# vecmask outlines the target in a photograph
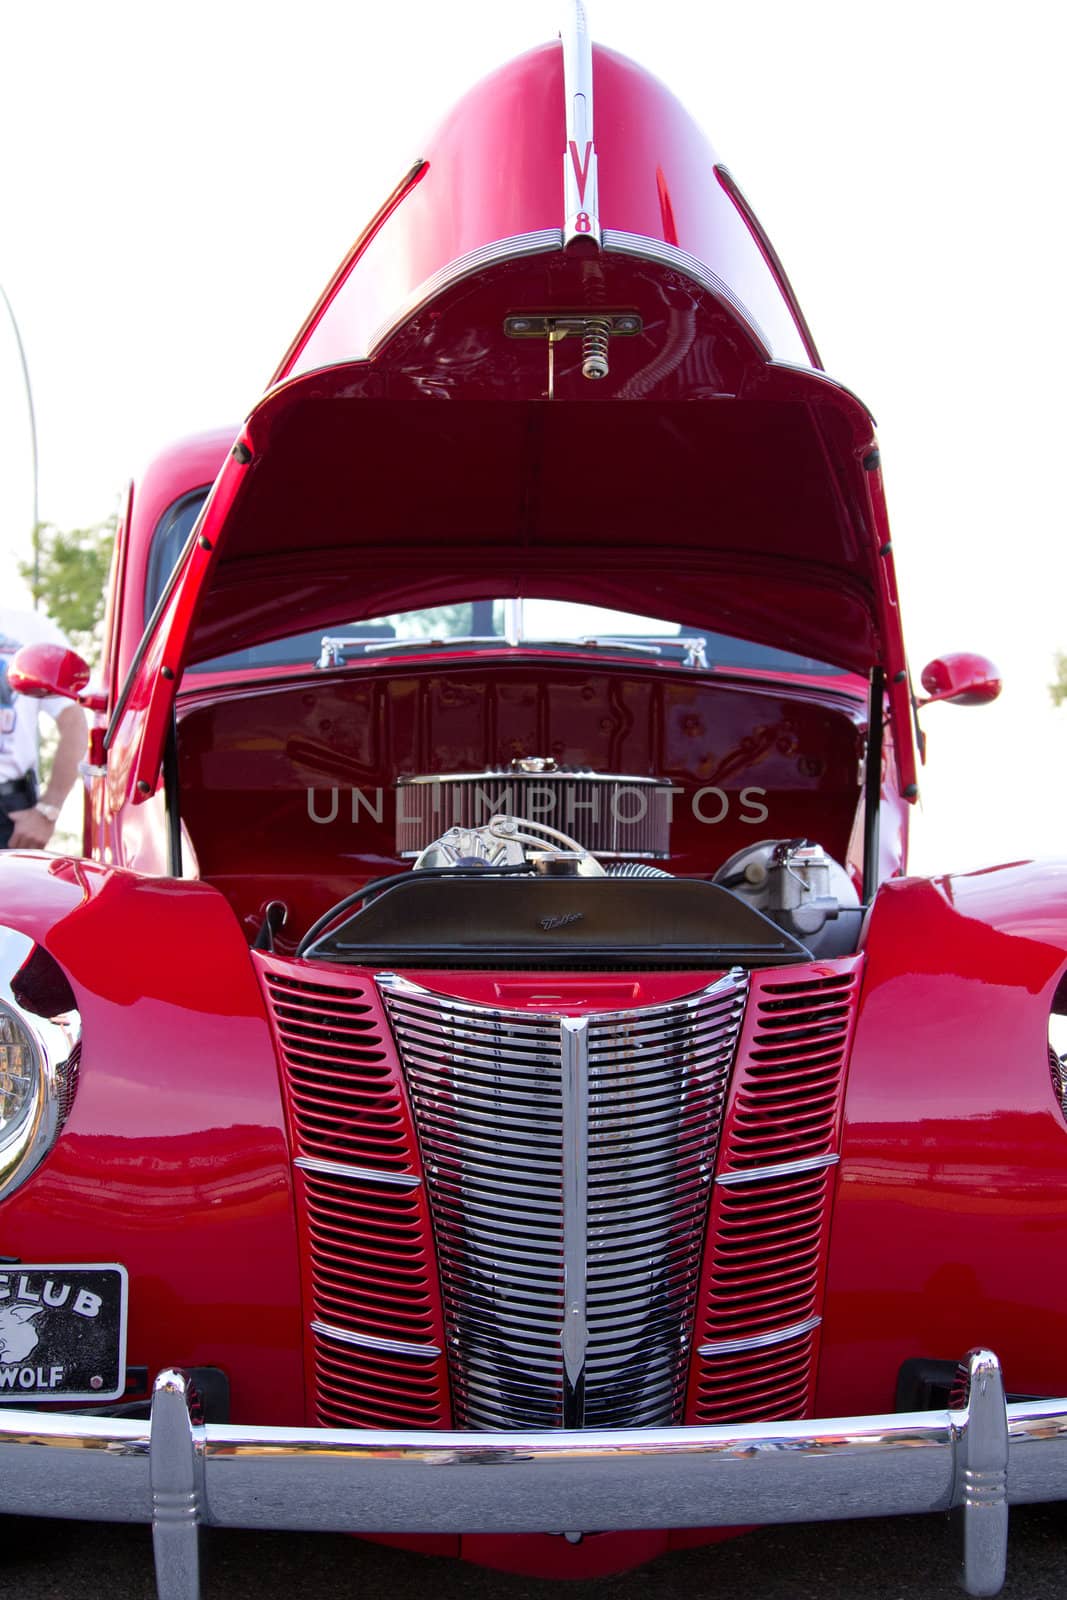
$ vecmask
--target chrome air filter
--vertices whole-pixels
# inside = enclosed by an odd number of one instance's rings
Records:
[[[567,833],[596,856],[618,859],[660,858],[668,856],[672,797],[669,779],[602,774],[590,770],[562,767],[549,758],[523,758],[505,766],[474,773],[403,777],[396,781],[396,845],[399,856],[413,857],[452,827],[473,828],[487,824],[493,815],[503,813],[542,822]]]

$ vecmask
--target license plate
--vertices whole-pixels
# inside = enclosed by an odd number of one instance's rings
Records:
[[[0,1402],[23,1403],[50,1400],[103,1401],[118,1398],[124,1392],[128,1279],[125,1267],[115,1264],[23,1264],[0,1267]]]

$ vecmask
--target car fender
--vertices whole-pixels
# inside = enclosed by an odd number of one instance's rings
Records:
[[[130,1279],[128,1362],[153,1372],[168,1364],[220,1367],[230,1374],[234,1420],[273,1417],[279,1424],[303,1422],[300,1288],[288,1147],[276,1061],[262,999],[242,933],[223,895],[203,883],[150,878],[89,862],[15,853],[0,860],[0,924],[26,934],[52,954],[71,984],[83,1026],[78,1085],[69,1119],[42,1165],[0,1205],[0,1255],[26,1262],[121,1262]]]
[[[981,1342],[998,1351],[1011,1392],[1054,1395],[1063,1387],[1060,1352],[1067,1337],[1067,1289],[1058,1266],[1067,1247],[1067,1125],[1048,1068],[1048,1015],[1055,990],[1067,964],[1067,863],[1021,864],[930,880],[898,880],[882,887],[869,920],[865,973],[848,1082],[828,1272],[817,1403],[820,1414],[847,1414],[856,1395],[871,1405],[873,1380],[889,1410],[900,1365],[908,1358],[954,1359]]]

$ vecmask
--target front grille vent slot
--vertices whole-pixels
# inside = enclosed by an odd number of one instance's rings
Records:
[[[808,1406],[813,1374],[815,1330],[809,1329],[779,1344],[702,1358],[697,1380],[695,1421],[714,1426],[737,1422],[770,1421],[801,1417]]]
[[[423,1244],[418,1191],[377,1186],[365,1180],[303,1171],[312,1256],[311,1263],[315,1316],[325,1324],[370,1337],[433,1344],[435,1329],[428,1279],[429,1266]]]
[[[715,1252],[709,1264],[708,1298],[703,1337],[711,1342],[772,1334],[814,1316],[821,1269],[820,1252],[821,1229],[829,1188],[829,1168],[807,1173],[718,1188],[715,1210]]]
[[[420,1357],[402,1356],[354,1347],[321,1333],[315,1340],[314,1376],[319,1420],[323,1426],[428,1429],[447,1425],[447,1412],[443,1404],[439,1356]]]
[[[513,1011],[462,1003],[389,974],[379,980],[405,1072],[425,1163],[440,1265],[456,1426],[496,1429],[517,1428],[657,1426],[680,1420],[696,1305],[702,1243],[725,1091],[743,1011],[746,979],[732,973],[699,993],[665,1005],[575,1017],[533,1010]]]
[[[380,1023],[363,987],[301,982],[269,973],[267,983],[277,1034],[286,1070],[298,1154],[348,1162],[385,1171],[410,1171],[410,1149],[405,1140],[401,1095],[393,1067],[384,1051]]]
[[[841,1076],[850,1035],[855,976],[849,973],[813,981],[762,983],[753,994],[752,1034],[742,1055],[732,1103],[727,1157],[730,1171],[820,1156],[834,1149],[840,1102]]]
[[[306,981],[285,971],[279,958],[260,957],[282,1064],[293,1151],[305,1296],[311,1319],[309,1376],[319,1423],[326,1426],[434,1428],[448,1425],[447,1376],[442,1352],[443,1331],[425,1194],[418,1165],[416,1142],[395,1056],[374,989],[341,977],[334,983]]]
[[[825,1261],[845,1077],[859,984],[860,958],[822,964],[820,977],[783,981],[755,974],[726,1116],[703,1270],[698,1345],[686,1416],[691,1423],[753,1422],[802,1417],[811,1407],[824,1283]]]

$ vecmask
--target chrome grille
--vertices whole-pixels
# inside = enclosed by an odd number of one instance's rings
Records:
[[[420,1141],[437,1239],[456,1426],[498,1428],[657,1426],[679,1421],[696,1306],[702,1244],[725,1090],[744,1008],[745,976],[735,971],[694,995],[659,1006],[577,1016],[481,1007],[442,996],[389,973],[378,978],[401,1057]]]

